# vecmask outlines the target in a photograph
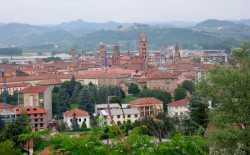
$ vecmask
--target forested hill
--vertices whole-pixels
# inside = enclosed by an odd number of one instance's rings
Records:
[[[38,51],[42,50],[51,51],[55,50],[53,45],[58,45],[58,50],[68,50],[74,47],[85,50],[96,50],[100,42],[112,45],[118,43],[120,44],[122,49],[125,50],[129,49],[133,50],[138,48],[137,42],[141,32],[145,32],[148,37],[150,50],[164,50],[169,45],[177,43],[183,48],[194,49],[226,49],[237,45],[242,42],[250,39],[250,25],[239,23],[229,21],[209,20],[199,23],[192,27],[184,28],[178,28],[170,25],[166,26],[151,25],[131,23],[125,24],[112,22],[104,23],[89,23],[79,20],[73,22],[50,26],[37,26],[26,24],[15,23],[7,24],[0,24],[0,46],[5,47],[11,45],[27,50]]]

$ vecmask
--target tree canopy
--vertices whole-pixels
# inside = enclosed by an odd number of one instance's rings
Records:
[[[228,67],[216,66],[209,70],[206,78],[203,82],[198,85],[199,92],[204,96],[210,98],[214,101],[216,106],[214,110],[210,114],[211,123],[214,127],[210,134],[208,135],[212,145],[213,150],[220,154],[220,153],[227,154],[250,154],[250,89],[250,58],[249,54],[250,48],[250,41],[240,46],[240,48],[233,51],[232,64]]]

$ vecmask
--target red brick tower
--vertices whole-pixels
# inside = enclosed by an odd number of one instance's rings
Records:
[[[145,59],[143,60],[148,62],[148,56],[149,58],[148,49],[148,41],[146,36],[144,32],[142,32],[140,37],[139,40],[139,54],[140,58]]]
[[[75,65],[76,65],[76,49],[74,47],[72,50],[72,54],[71,52],[72,56],[72,64]]]

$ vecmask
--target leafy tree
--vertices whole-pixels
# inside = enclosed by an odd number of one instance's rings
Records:
[[[0,142],[0,154],[3,155],[20,155],[21,153],[21,152],[20,148],[16,147],[15,148],[15,144],[14,142],[10,140],[5,140],[7,141]]]
[[[175,88],[174,95],[174,100],[176,101],[184,99],[186,96],[186,90],[183,88],[177,88],[176,90]]]
[[[52,113],[53,115],[58,114],[60,114],[57,112],[59,112],[57,108],[58,108],[59,104],[59,93],[56,93],[52,92]]]
[[[190,129],[189,133],[192,132],[194,134],[198,132],[201,132],[197,134],[203,135],[206,128],[207,128],[208,122],[208,104],[204,103],[204,101],[201,101],[200,97],[196,96],[198,95],[193,95],[189,102],[190,120],[191,129]],[[198,130],[201,129],[201,131]]]
[[[250,49],[250,42],[242,44],[239,49],[233,51],[233,58],[232,63],[230,67],[226,67],[216,66],[209,70],[206,78],[203,82],[198,85],[198,89],[200,94],[204,94],[208,97],[216,101],[218,106],[211,112],[210,116],[211,124],[215,127],[208,135],[210,141],[214,152],[218,154],[250,154],[250,121],[249,117],[250,111],[250,99],[249,95],[250,89],[250,55],[249,57]]]
[[[2,119],[0,114],[0,116],[0,134],[5,128],[5,123]]]
[[[84,130],[88,129],[87,128],[86,122],[83,121],[82,126],[81,124],[81,129]]]
[[[75,113],[73,113],[72,123],[71,128],[74,130],[80,129],[79,128],[78,120]]]
[[[62,115],[63,112],[65,112],[70,109],[70,97],[66,89],[60,89],[59,94],[59,101],[57,105],[58,105],[57,108],[58,112],[56,112],[60,115]]]
[[[94,111],[94,107],[93,103],[90,103],[88,88],[87,87],[83,87],[80,93],[79,105],[80,109],[82,109],[91,113],[95,112]]]
[[[129,86],[128,91],[128,93],[132,94],[136,96],[140,91],[140,90],[137,84],[133,83],[132,82]]]
[[[7,93],[7,98],[8,104],[17,105],[18,104],[17,100],[18,102],[18,96],[17,92],[14,92],[12,95],[8,93],[8,90]],[[3,92],[0,96],[0,102],[4,102],[4,94]]]
[[[189,91],[190,91],[191,94],[194,90],[194,83],[188,80],[184,80],[186,81],[183,81],[182,86],[184,88]]]

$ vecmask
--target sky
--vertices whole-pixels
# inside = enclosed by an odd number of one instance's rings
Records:
[[[79,19],[90,22],[101,22],[113,21],[125,23],[130,22],[141,22],[145,23],[154,22],[183,21],[192,21],[196,22],[208,19],[233,20],[246,19],[250,19],[250,0],[0,0],[0,23],[5,23],[16,22],[40,25],[49,24],[57,24]]]

